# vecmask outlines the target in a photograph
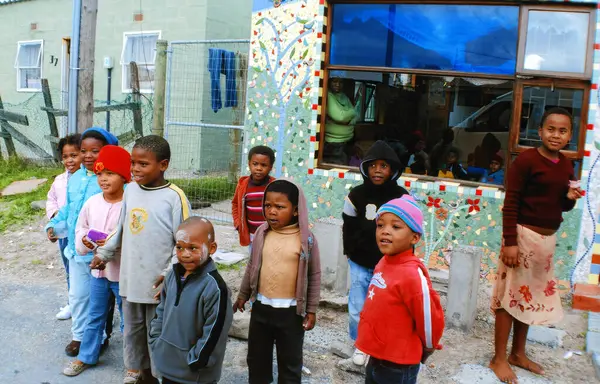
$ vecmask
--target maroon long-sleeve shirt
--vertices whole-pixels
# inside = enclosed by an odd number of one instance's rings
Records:
[[[562,213],[573,209],[575,201],[567,198],[569,187],[569,181],[575,179],[573,166],[572,162],[563,155],[559,153],[559,161],[555,163],[540,154],[538,149],[534,148],[522,152],[511,165],[508,172],[507,185],[503,210],[503,228],[504,246],[517,246],[517,224],[528,225],[557,230],[562,222]]]

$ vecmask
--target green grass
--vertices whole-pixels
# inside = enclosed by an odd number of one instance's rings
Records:
[[[216,264],[218,270],[222,272],[229,271],[238,271],[246,267],[247,263],[246,261],[241,261],[235,264],[229,265]]]
[[[44,200],[55,176],[63,172],[63,168],[44,166],[18,159],[13,159],[9,160],[0,160],[0,191],[14,181],[25,180],[35,178],[45,178],[49,180],[34,191],[30,193],[4,197],[0,197],[0,232],[4,232],[7,229],[27,222],[38,216],[42,212],[33,210],[30,205],[32,201]]]
[[[226,200],[230,200],[233,196],[235,191],[236,185],[229,182],[227,176],[217,177],[211,177],[208,176],[195,179],[171,179],[170,181],[182,189],[190,200],[206,202],[216,202]]]

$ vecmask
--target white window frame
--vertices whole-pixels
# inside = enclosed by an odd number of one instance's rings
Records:
[[[129,62],[125,62],[124,57],[128,39],[131,37],[136,37],[148,35],[157,35],[157,40],[161,40],[162,33],[159,29],[154,31],[150,31],[124,32],[123,37],[123,42],[121,55],[120,62],[122,69],[122,93],[131,93],[132,91],[129,85],[129,79],[127,67],[129,64]],[[155,65],[156,57],[156,53],[154,50],[153,56],[151,62],[135,62],[144,65],[148,65],[150,64]],[[154,89],[144,89],[140,89],[140,93],[148,93],[150,94],[154,92]]]
[[[41,92],[41,83],[39,88],[21,88],[20,77],[20,71],[23,69],[36,69],[39,67],[25,67],[19,65],[19,55],[21,47],[29,45],[39,45],[40,47],[39,56],[40,84],[43,77],[43,60],[44,44],[44,40],[30,40],[26,41],[17,41],[17,49],[14,66],[16,70],[16,88],[17,92]]]

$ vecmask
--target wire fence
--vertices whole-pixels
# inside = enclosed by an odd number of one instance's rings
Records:
[[[166,92],[165,135],[171,145],[172,155],[168,178],[184,190],[197,213],[216,221],[226,223],[231,223],[231,202],[240,172],[242,162],[242,148],[246,94],[249,40],[207,40],[203,41],[172,41],[169,46]]]
[[[30,125],[24,125],[13,122],[9,123],[19,132],[50,155],[52,154],[51,141],[47,138],[50,134],[50,127],[47,113],[40,108],[45,105],[42,93],[34,93],[24,101],[17,103],[13,103],[8,99],[3,98],[3,107],[6,111],[26,116]],[[111,112],[110,119],[110,131],[117,136],[133,131],[133,113],[129,110]],[[144,135],[150,134],[152,129],[153,106],[151,97],[144,96],[141,100],[141,107]],[[13,137],[16,154],[21,158],[32,160],[41,160],[40,155]],[[67,134],[67,116],[56,118],[60,138]],[[50,92],[55,109],[61,109],[61,90],[51,88]],[[94,126],[106,127],[106,112],[94,113],[93,122]],[[5,139],[0,138],[0,151],[5,159],[8,155]],[[122,104],[131,102],[131,95],[128,95],[121,100],[112,100],[110,105]],[[102,106],[107,105],[106,100],[95,100],[95,106]],[[127,149],[131,150],[132,144],[128,144]]]

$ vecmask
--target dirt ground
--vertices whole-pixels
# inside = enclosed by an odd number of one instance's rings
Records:
[[[47,294],[50,307],[45,309],[44,315],[49,319],[35,324],[34,330],[16,338],[25,345],[39,339],[39,333],[50,339],[68,340],[70,333],[66,322],[51,321],[51,312],[66,301],[66,291],[63,268],[58,256],[56,246],[47,241],[43,232],[45,220],[41,219],[27,226],[0,234],[0,312],[11,308],[3,308],[3,305],[19,306],[18,314],[42,312],[32,300],[31,304],[10,302],[8,295],[29,293],[32,298]],[[476,382],[475,378],[471,381],[458,381],[454,379],[463,364],[487,365],[491,357],[493,348],[493,319],[488,310],[490,287],[482,287],[479,299],[479,314],[474,328],[468,335],[456,330],[446,330],[443,340],[444,349],[434,354],[420,376],[419,383],[441,383]],[[558,383],[592,383],[595,376],[590,357],[586,355],[575,355],[569,359],[563,359],[567,351],[581,351],[585,350],[586,314],[567,311],[565,318],[557,327],[567,332],[563,348],[551,349],[545,346],[530,344],[529,349],[532,358],[544,365],[547,373],[545,382]],[[305,344],[305,365],[312,373],[302,381],[308,383],[342,383],[346,384],[363,383],[365,379],[359,375],[342,371],[336,367],[339,358],[328,352],[331,345],[335,341],[346,342],[347,313],[323,308],[318,314],[318,326],[314,331],[307,333]],[[55,359],[56,372],[52,372],[53,380],[26,381],[11,379],[11,383],[87,383],[94,376],[94,382],[119,382],[122,368],[120,347],[116,347],[109,363],[96,368],[93,376],[87,372],[75,379],[60,378],[59,371],[69,359],[57,352]],[[245,342],[231,340],[228,347],[222,383],[240,383],[247,382],[245,359],[247,349]],[[239,252],[248,252],[238,246],[236,235],[231,227],[217,226],[217,240],[221,249]],[[243,268],[226,268],[221,273],[235,296],[243,274]],[[13,328],[8,329],[8,323],[0,322],[0,342],[5,346],[11,336],[7,332],[19,332],[18,325],[10,323]],[[17,374],[20,369],[0,368],[0,381],[8,383],[8,374]],[[528,372],[518,370],[518,375],[523,378],[532,377]],[[29,369],[35,371],[38,366],[33,356]],[[8,356],[13,352],[9,350],[4,352]],[[15,345],[16,354],[21,346]]]

